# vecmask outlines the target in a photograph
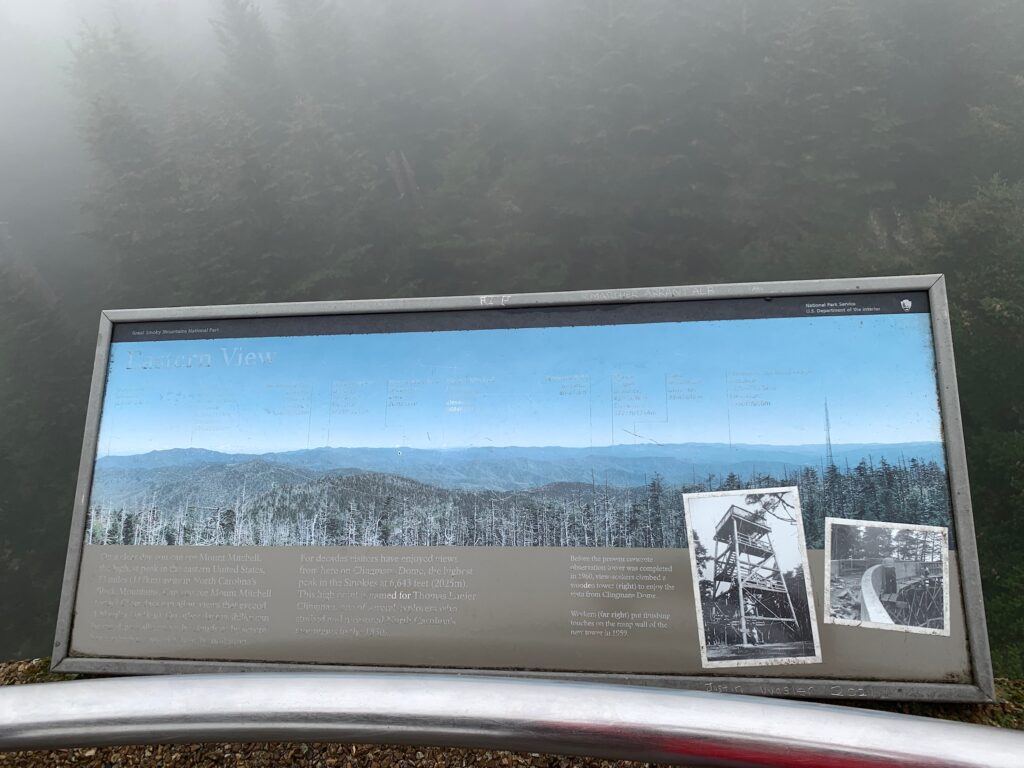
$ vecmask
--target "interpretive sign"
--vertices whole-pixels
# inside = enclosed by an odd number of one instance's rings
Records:
[[[992,686],[942,277],[913,277],[426,299],[103,312],[53,667],[73,672],[154,672],[314,666],[362,670],[410,667],[478,673],[613,679],[644,684],[787,696],[985,699]]]

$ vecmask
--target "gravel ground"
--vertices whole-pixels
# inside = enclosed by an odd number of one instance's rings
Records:
[[[153,745],[0,753],[0,768],[22,768],[28,766],[73,766],[83,768],[255,768],[286,766],[305,768],[470,768],[567,768],[572,765],[587,768],[639,768],[654,764],[551,755],[463,749],[308,743],[218,743],[187,745]],[[998,684],[1000,701],[991,705],[871,704],[875,708],[1024,730],[1024,681],[999,680]],[[36,660],[0,663],[0,685],[17,685],[68,679],[71,677],[48,673],[49,659]]]
[[[567,768],[571,766],[585,766],[589,768],[637,768],[651,764],[607,761],[584,758],[476,750],[331,744],[263,743],[228,743],[223,744],[121,747],[9,753],[0,753],[0,766],[74,766],[78,768],[172,768],[257,768],[283,766],[314,768],[333,766],[340,768],[449,768],[476,766],[491,768]]]

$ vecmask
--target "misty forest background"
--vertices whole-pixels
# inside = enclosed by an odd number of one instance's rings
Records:
[[[737,0],[525,0],[518,3],[282,0],[257,7],[238,0],[74,4],[90,22],[26,26],[5,8],[0,13],[0,347],[0,656],[38,656],[50,650],[72,505],[98,311],[110,307],[463,294],[934,272],[947,274],[987,610],[997,674],[1024,677],[1024,406],[1020,397],[1024,358],[1024,5],[1016,0],[780,0],[771,4]]]

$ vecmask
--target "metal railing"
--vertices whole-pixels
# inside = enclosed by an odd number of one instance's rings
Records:
[[[740,544],[758,548],[764,551],[771,551],[769,544],[760,537],[756,538],[748,534],[739,533],[736,538]]]
[[[609,684],[431,674],[258,673],[97,679],[0,688],[0,750],[152,743],[188,743],[218,741],[331,741],[487,748],[583,755],[696,765],[773,766],[841,765],[850,768],[881,766],[1021,766],[1024,762],[1024,734],[994,728],[822,704],[689,691],[644,688]]]

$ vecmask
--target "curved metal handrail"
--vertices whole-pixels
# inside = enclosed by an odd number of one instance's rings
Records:
[[[303,740],[495,748],[694,764],[777,766],[833,765],[854,768],[888,765],[913,766],[1020,766],[1024,760],[1024,734],[994,728],[821,704],[698,692],[558,681],[417,674],[260,673],[97,679],[0,688],[0,750],[144,743]]]

